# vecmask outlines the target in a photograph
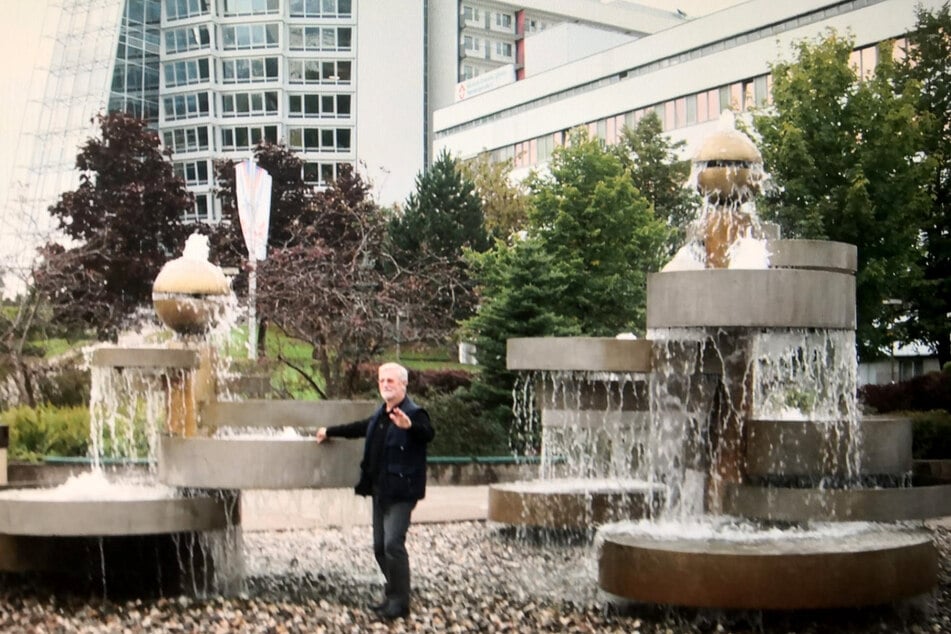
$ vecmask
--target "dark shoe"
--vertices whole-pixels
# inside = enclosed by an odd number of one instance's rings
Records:
[[[379,616],[384,620],[393,620],[399,618],[403,618],[408,616],[410,611],[408,606],[401,606],[395,603],[388,603],[382,610],[378,611]]]
[[[374,612],[380,612],[388,606],[388,602],[385,598],[382,602],[378,603],[371,603],[367,605],[368,609]]]

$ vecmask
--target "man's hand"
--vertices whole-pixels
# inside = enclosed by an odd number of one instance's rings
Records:
[[[316,435],[316,439],[319,444],[325,441],[327,437],[326,432],[326,427],[322,427],[317,430]]]
[[[390,412],[389,416],[392,422],[398,427],[402,429],[409,429],[412,425],[411,419],[400,409],[397,407]]]

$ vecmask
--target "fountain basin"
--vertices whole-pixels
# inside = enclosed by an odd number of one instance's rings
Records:
[[[671,271],[649,274],[647,289],[647,328],[684,327],[754,327],[855,329],[856,321],[855,302],[855,277],[849,274],[824,270],[754,269],[735,270],[723,269]]]
[[[0,535],[77,537],[147,535],[208,531],[226,528],[229,524],[227,505],[221,499],[205,496],[160,499],[68,500],[0,497]]]
[[[912,425],[910,419],[866,416],[861,419],[861,430],[856,439],[845,438],[840,431],[848,426],[836,421],[750,420],[746,427],[746,475],[753,477],[808,477],[860,475],[876,475],[901,476],[910,474],[913,468],[912,441]],[[856,442],[858,473],[854,473],[849,454],[849,444]]]
[[[201,413],[201,420],[204,427],[213,429],[221,427],[276,427],[315,428],[365,419],[372,415],[379,406],[380,402],[364,400],[360,401],[328,400],[313,401],[289,400],[250,399],[241,401],[227,402],[210,401],[202,406]]]
[[[91,366],[100,367],[128,367],[166,369],[194,369],[199,367],[199,354],[196,350],[147,347],[129,348],[101,347],[92,352]]]
[[[213,489],[275,489],[352,487],[358,482],[364,442],[360,439],[353,440],[335,439],[319,444],[312,436],[289,440],[253,437],[207,438],[187,438],[163,436],[159,443],[158,480],[170,486]]]
[[[751,539],[704,535],[667,537],[648,533],[606,532],[599,558],[599,582],[601,589],[616,596],[639,602],[702,608],[787,610],[856,607],[880,604],[927,593],[937,582],[938,556],[929,532],[923,529],[873,528],[847,535],[824,536],[820,533],[796,536],[792,531],[775,531]]]
[[[517,482],[489,485],[488,520],[506,524],[553,529],[568,529],[585,530],[605,523],[628,519],[638,519],[650,516],[662,501],[663,487],[635,480],[571,479],[567,478]]]
[[[536,338],[513,338],[507,340],[507,368],[511,370],[544,370],[612,372],[650,372],[651,344],[646,340],[619,339],[607,337],[540,337]]]
[[[726,484],[723,505],[724,513],[763,520],[790,521],[869,521],[888,522],[929,519],[951,515],[951,485],[939,485],[915,487],[828,489],[761,487],[738,484]]]

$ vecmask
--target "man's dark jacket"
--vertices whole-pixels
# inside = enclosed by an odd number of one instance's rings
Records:
[[[387,502],[416,501],[425,497],[427,443],[433,439],[435,433],[426,410],[415,404],[408,396],[398,406],[413,422],[409,429],[402,429],[389,421],[385,402],[369,419],[327,428],[327,437],[360,438],[365,436],[364,455],[361,464],[361,477],[355,488],[357,494],[365,496],[372,495],[375,489],[381,499]],[[376,426],[387,422],[379,468],[378,480],[375,484],[369,471],[371,442]]]

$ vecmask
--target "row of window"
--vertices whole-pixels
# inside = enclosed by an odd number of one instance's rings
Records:
[[[463,3],[461,12],[463,20],[465,26],[506,31],[511,33],[515,33],[515,21],[514,14],[507,12],[485,10],[484,16],[481,8]]]
[[[352,60],[293,59],[287,59],[287,76],[290,84],[327,85],[346,85],[352,82]],[[234,84],[273,82],[279,80],[280,57],[260,57],[258,58],[233,58],[221,60],[220,78],[223,84]],[[212,82],[210,58],[197,58],[162,63],[166,88],[171,88]]]
[[[353,0],[284,0],[291,17],[350,18],[353,12]],[[255,15],[279,15],[281,11],[281,0],[224,0],[219,3],[222,16],[227,17]],[[210,0],[166,0],[165,4],[167,20],[172,21],[210,15]]]
[[[626,112],[587,124],[589,134],[611,144],[619,142],[624,126],[632,128],[650,111],[656,112],[662,123],[665,132],[719,119],[722,110],[730,109],[736,112],[744,112],[756,107],[761,107],[772,102],[772,75],[763,75],[716,88],[683,96],[650,106]],[[496,160],[513,160],[515,167],[529,167],[548,160],[554,148],[563,144],[566,131],[559,131],[495,150],[492,157]],[[877,44],[853,51],[850,58],[851,66],[859,77],[867,78],[872,74],[877,63]],[[901,55],[906,41],[900,40],[894,44],[893,55]]]
[[[464,35],[462,38],[462,47],[467,57],[482,57],[489,58],[495,56],[509,59],[513,59],[514,49],[514,45],[510,42],[506,42],[485,38],[476,37],[471,35]]]
[[[287,111],[289,118],[349,118],[352,112],[352,96],[348,94],[288,94]],[[221,94],[220,116],[227,118],[253,116],[279,115],[279,91],[267,91]],[[209,92],[199,92],[163,97],[163,111],[166,122],[208,116],[211,114]]]
[[[295,51],[315,51],[346,52],[352,50],[352,26],[318,26],[288,25],[288,49]],[[281,27],[280,23],[260,23],[256,24],[221,25],[221,48],[226,51],[272,49],[279,48]],[[209,25],[196,25],[178,29],[166,30],[165,41],[167,55],[211,48],[212,34]]]
[[[306,183],[316,186],[326,186],[335,180],[345,166],[353,167],[351,163],[341,162],[305,162],[302,167],[302,177]],[[184,222],[196,222],[215,223],[220,221],[220,216],[215,207],[212,193],[196,193],[194,207],[191,213],[185,215]],[[211,184],[211,167],[206,161],[197,161],[175,166],[175,172],[188,183],[191,179],[192,186],[206,186]]]
[[[318,127],[295,127],[287,127],[287,143],[289,148],[296,151],[345,153],[352,150],[352,128]],[[239,125],[220,128],[220,151],[237,151],[252,150],[261,140],[276,144],[282,140],[279,133],[280,126],[273,124],[265,125]],[[211,134],[208,125],[163,131],[163,144],[175,154],[211,150]],[[192,172],[187,172],[183,177],[189,185],[195,184],[192,177],[186,178]],[[180,162],[176,165],[188,166],[190,162]]]

